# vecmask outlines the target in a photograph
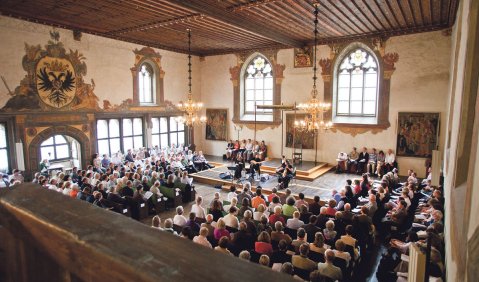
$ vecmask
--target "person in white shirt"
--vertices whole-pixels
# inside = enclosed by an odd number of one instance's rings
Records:
[[[287,220],[286,226],[291,229],[295,229],[296,230],[303,226],[304,224],[304,222],[300,220],[299,221],[300,213],[297,211],[296,210],[293,214],[293,218]]]
[[[227,205],[224,206],[223,209],[225,212],[229,212],[230,208],[233,207],[237,207],[237,205],[238,201],[236,197],[233,197],[231,200],[231,204]]]
[[[229,211],[229,212],[230,213],[223,217],[223,221],[225,222],[225,225],[230,227],[238,229],[239,225],[239,221],[237,217],[236,218],[236,214],[238,210],[236,207],[232,206]]]
[[[395,160],[395,156],[392,149],[388,149],[388,151],[385,157],[385,164],[388,171],[391,171],[394,167]]]
[[[231,201],[232,198],[237,197],[236,189],[237,188],[233,185],[230,186],[230,191],[227,195],[227,200],[230,201]]]
[[[71,187],[71,183],[70,181],[66,181],[65,183],[64,181],[62,193],[65,195],[69,196],[71,191],[72,191]]]
[[[253,219],[256,221],[260,221],[262,216],[265,215],[268,217],[269,217],[269,213],[266,210],[266,209],[265,205],[261,204],[259,204],[256,210],[253,214]]]
[[[202,202],[202,197],[200,196],[199,195],[196,199],[196,203],[192,205],[191,212],[194,212],[198,218],[203,218],[203,220],[206,216],[205,209],[201,206]]]
[[[120,157],[121,153],[119,152],[116,153],[112,156],[111,161],[113,164],[117,165],[121,164],[122,160],[121,155]]]
[[[348,155],[344,152],[340,152],[337,157],[337,163],[338,161],[337,170],[336,168],[337,173],[347,172],[347,167]]]
[[[193,242],[204,246],[208,248],[212,249],[212,245],[211,244],[207,239],[208,234],[209,232],[208,228],[204,227],[203,226],[200,230],[199,235],[194,237],[193,240]]]
[[[183,216],[184,210],[182,206],[178,206],[176,209],[176,214],[173,219],[173,224],[177,225],[182,227],[186,225],[187,219]]]

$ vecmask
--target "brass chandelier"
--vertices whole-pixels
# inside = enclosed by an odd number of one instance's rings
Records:
[[[315,131],[323,129],[326,130],[332,127],[332,121],[325,121],[324,117],[324,113],[331,108],[331,104],[323,102],[318,98],[318,91],[316,87],[317,73],[317,65],[316,61],[318,29],[318,9],[319,3],[313,4],[315,9],[314,14],[315,18],[314,23],[315,28],[314,29],[313,69],[313,88],[311,92],[311,98],[308,102],[304,103],[300,103],[297,107],[298,109],[303,110],[307,112],[307,117],[302,120],[295,120],[294,125],[296,129],[304,131]]]
[[[180,101],[177,106],[179,110],[185,112],[183,116],[177,118],[177,122],[184,124],[189,127],[205,123],[206,121],[206,116],[198,116],[198,112],[202,110],[203,106],[203,102],[197,102],[193,100],[192,89],[192,76],[191,78],[192,73],[191,66],[192,66],[191,61],[191,30],[187,28],[188,34],[188,78],[189,84],[188,82],[189,89],[187,102]]]

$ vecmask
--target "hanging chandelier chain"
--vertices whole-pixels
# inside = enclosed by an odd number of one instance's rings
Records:
[[[193,93],[192,92],[192,70],[191,65],[192,67],[191,60],[191,29],[187,29],[188,33],[188,78],[189,84],[188,82],[189,90],[189,94]]]
[[[314,23],[314,33],[313,60],[313,89],[316,89],[317,71],[317,54],[318,26],[318,18],[319,8],[318,10],[319,3],[315,3],[314,8],[315,8],[314,13],[315,18]]]

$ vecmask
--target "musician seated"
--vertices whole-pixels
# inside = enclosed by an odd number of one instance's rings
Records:
[[[337,163],[336,173],[341,173],[346,171],[347,167],[348,156],[347,155],[345,152],[340,152],[338,155],[337,159],[338,165]]]
[[[259,153],[256,153],[255,157],[250,161],[250,171],[251,177],[254,177],[256,171],[257,172],[259,176],[261,174],[260,170],[261,164],[262,166],[262,161],[261,161]]]
[[[286,167],[286,157],[283,155],[282,157],[280,166],[276,168],[276,174],[279,176],[283,174],[284,170]]]
[[[241,179],[242,175],[242,172],[245,167],[245,163],[242,154],[237,154],[236,161],[235,159],[236,167],[234,175],[234,179],[236,180]]]
[[[251,139],[248,139],[248,140],[245,146],[245,153],[244,151],[245,156],[244,157],[247,162],[253,158],[253,152],[254,146]]]
[[[363,151],[360,153],[358,158],[357,161],[358,166],[357,171],[358,174],[361,174],[365,172],[366,166],[369,160],[369,155],[366,147],[363,147]]]
[[[290,180],[292,179],[294,175],[293,176],[294,169],[292,165],[289,161],[290,160],[286,160],[285,165],[285,169],[284,167],[282,174],[279,176],[278,181],[279,185],[280,183],[280,188],[288,188]]]

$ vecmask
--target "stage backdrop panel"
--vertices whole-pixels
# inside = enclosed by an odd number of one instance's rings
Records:
[[[438,146],[440,113],[423,113],[399,112],[398,118],[397,146],[396,151],[398,156],[403,156],[427,158],[432,158],[432,150],[436,150]]]
[[[295,147],[300,148],[301,143],[303,149],[314,149],[314,143],[315,137],[313,132],[302,131],[296,130],[294,138]],[[306,114],[297,114],[287,113],[286,116],[286,147],[292,148],[293,146],[294,122],[296,118],[297,121],[302,120],[306,117]]]
[[[228,122],[227,115],[228,109],[206,109],[207,124],[206,125],[206,140],[214,140],[227,141],[227,130]]]

